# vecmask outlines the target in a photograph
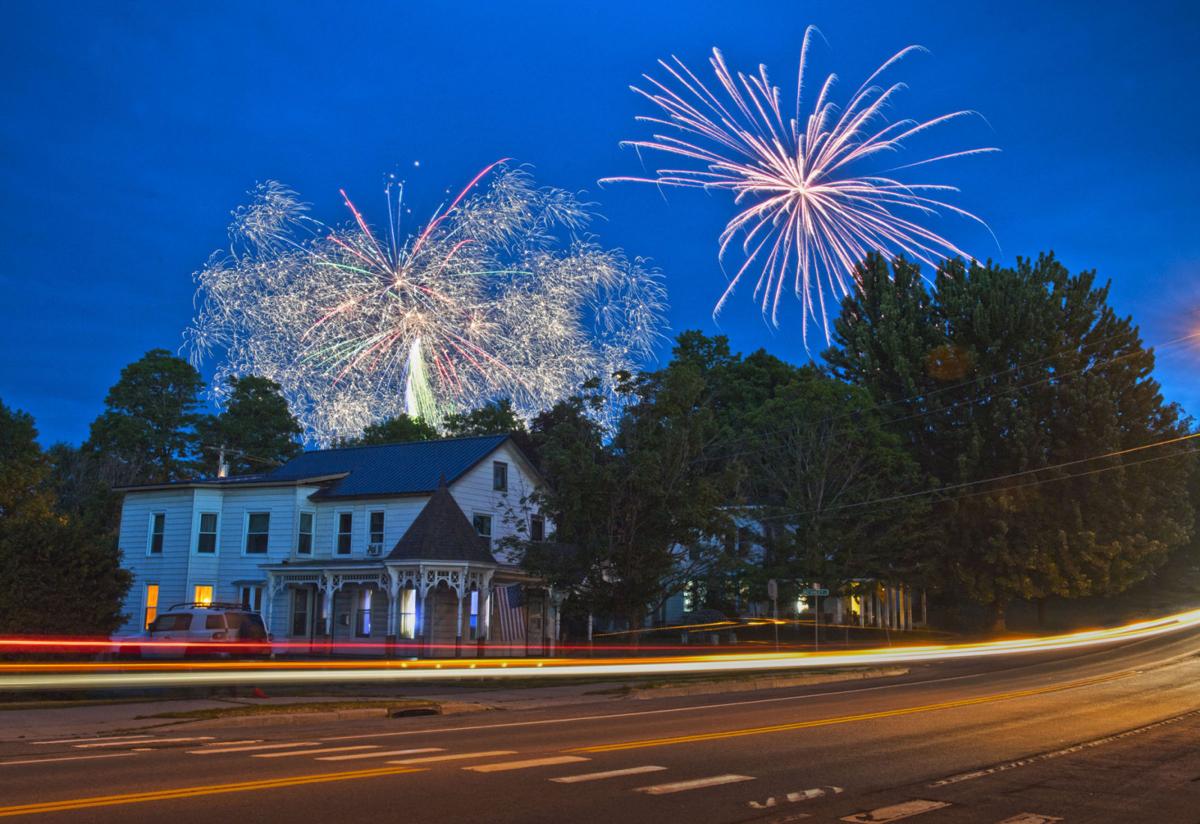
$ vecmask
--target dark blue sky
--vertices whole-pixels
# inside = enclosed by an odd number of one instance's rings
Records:
[[[154,346],[177,348],[192,312],[192,273],[224,242],[228,214],[256,181],[275,177],[293,186],[330,222],[343,219],[337,188],[344,186],[370,213],[386,172],[401,171],[417,206],[429,209],[488,162],[507,155],[532,165],[539,182],[588,191],[608,219],[595,227],[602,241],[652,259],[668,278],[672,329],[722,330],[741,351],[763,346],[786,359],[805,358],[794,304],[773,332],[744,293],[714,322],[710,311],[725,282],[715,259],[715,237],[733,209],[725,197],[676,190],[665,200],[652,186],[596,186],[598,177],[639,171],[638,159],[617,142],[641,134],[631,119],[646,110],[626,87],[671,52],[699,67],[714,44],[739,68],[765,63],[780,82],[793,73],[804,27],[816,23],[830,44],[817,49],[814,70],[837,71],[850,87],[902,46],[918,42],[931,49],[893,75],[912,84],[898,112],[918,116],[971,107],[987,118],[942,133],[944,146],[998,145],[1004,153],[946,167],[944,176],[964,189],[959,204],[985,217],[1000,240],[1000,250],[983,232],[958,224],[953,237],[977,254],[1004,260],[1052,248],[1073,269],[1094,268],[1113,281],[1113,304],[1139,321],[1149,343],[1178,336],[1184,315],[1200,302],[1200,159],[1196,135],[1200,120],[1200,8],[1194,3],[823,3],[790,1],[775,3],[303,3],[7,3],[0,47],[3,75],[0,129],[0,399],[35,414],[45,442],[82,439],[121,367]],[[1200,413],[1195,354],[1174,347],[1160,355],[1159,375],[1170,397]]]

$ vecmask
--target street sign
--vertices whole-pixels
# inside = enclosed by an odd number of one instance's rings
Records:
[[[800,596],[811,597],[825,597],[829,595],[829,590],[826,588],[805,588],[800,591]]]

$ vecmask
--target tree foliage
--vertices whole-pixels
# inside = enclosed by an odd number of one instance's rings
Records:
[[[1093,272],[1071,275],[1050,255],[1020,260],[1015,268],[952,262],[938,272],[933,293],[925,288],[914,265],[898,259],[891,268],[877,256],[864,264],[861,292],[847,299],[835,324],[837,346],[825,354],[837,377],[866,389],[940,492],[932,517],[938,529],[930,547],[940,562],[943,585],[990,607],[995,624],[1002,627],[1005,607],[1012,599],[1116,594],[1151,574],[1172,548],[1188,540],[1195,517],[1186,491],[1193,462],[1186,447],[1152,446],[1187,434],[1177,408],[1164,402],[1151,373],[1155,359],[1130,319],[1118,317],[1107,302],[1108,285],[1098,286]]]
[[[268,471],[272,468],[287,461],[301,451],[299,439],[302,429],[290,410],[278,383],[266,378],[251,375],[229,378],[229,394],[222,413],[197,420],[197,427],[200,443],[200,464],[205,475],[216,475],[222,450],[231,475],[237,475]]]
[[[353,446],[376,445],[432,440],[437,439],[440,435],[436,428],[420,417],[415,418],[402,414],[367,426],[357,438],[344,439],[337,444],[341,446]]]

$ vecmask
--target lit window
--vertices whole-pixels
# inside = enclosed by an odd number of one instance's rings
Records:
[[[545,520],[543,516],[539,515],[530,515],[530,540],[535,541],[543,541],[545,538]]]
[[[313,535],[313,527],[314,515],[310,512],[301,512],[299,518],[299,531],[297,545],[297,554],[308,555],[312,553]]]
[[[243,607],[254,612],[261,612],[263,589],[261,586],[243,586],[241,589],[241,602]]]
[[[371,607],[373,590],[369,589],[362,589],[356,622],[356,635],[359,637],[370,637],[372,631],[371,622]]]
[[[268,513],[250,513],[248,517],[247,528],[246,546],[245,550],[247,554],[263,554],[267,552],[270,517]]]
[[[493,489],[496,491],[506,492],[508,489],[508,465],[504,462],[497,461],[493,463]]]
[[[193,602],[198,605],[207,606],[213,602],[213,586],[209,585],[196,585],[194,588]]]
[[[415,637],[416,621],[416,592],[414,588],[408,587],[401,591],[400,620],[400,636],[410,639]]]
[[[346,512],[338,514],[338,527],[336,551],[339,555],[350,554],[352,534],[353,518],[352,513]]]
[[[202,513],[200,516],[199,531],[197,543],[197,553],[215,553],[217,545],[217,525],[218,517],[216,513]]]
[[[490,539],[492,535],[492,516],[484,514],[475,514],[473,518],[473,524],[476,530],[479,535]]]
[[[384,540],[384,520],[385,514],[382,510],[369,513],[369,543],[373,546],[381,548]]]
[[[145,598],[144,625],[148,628],[154,621],[157,615],[157,608],[159,593],[159,586],[156,584],[147,584],[145,588]]]
[[[152,554],[161,554],[163,550],[165,527],[165,513],[154,513],[152,517],[152,524],[149,551]]]

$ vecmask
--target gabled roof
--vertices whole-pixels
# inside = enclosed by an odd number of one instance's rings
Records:
[[[188,487],[218,487],[244,485],[273,486],[293,486],[310,483],[324,486],[312,497],[320,499],[354,498],[430,494],[437,488],[441,477],[451,484],[507,441],[510,435],[499,434],[382,445],[336,448],[304,452],[268,473],[219,479],[209,479],[121,488],[125,490],[140,490]]]
[[[427,503],[388,555],[388,560],[431,560],[494,564],[489,539],[479,535],[450,492],[444,477]]]

